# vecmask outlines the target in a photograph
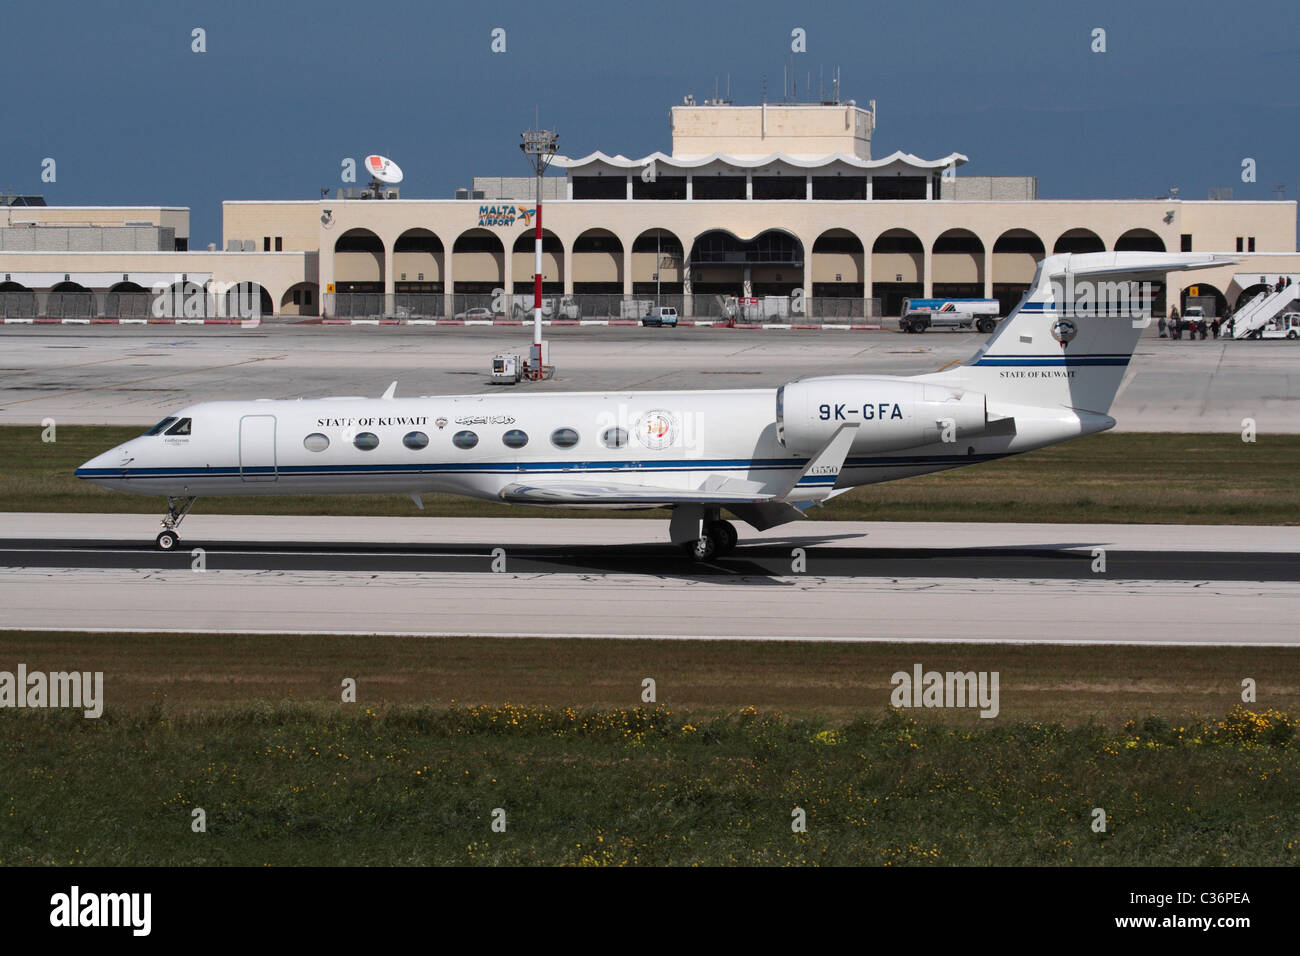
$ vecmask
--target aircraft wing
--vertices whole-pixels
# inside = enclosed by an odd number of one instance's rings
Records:
[[[499,494],[502,500],[513,503],[568,505],[626,505],[665,506],[677,504],[712,504],[721,506],[761,504],[773,500],[774,495],[748,491],[696,490],[569,479],[567,480],[512,483],[501,490]]]

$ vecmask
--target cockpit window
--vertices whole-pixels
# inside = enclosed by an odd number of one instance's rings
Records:
[[[166,429],[177,421],[177,417],[169,417],[164,419],[145,433],[146,437],[159,435]]]
[[[167,436],[189,436],[191,433],[191,418],[183,418],[170,427],[165,433]]]

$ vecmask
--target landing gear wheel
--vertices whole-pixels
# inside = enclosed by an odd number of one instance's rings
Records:
[[[693,542],[684,542],[683,547],[694,560],[703,562],[711,560],[722,552],[724,540],[723,534],[713,525],[707,525],[700,538]]]
[[[174,531],[168,530],[164,530],[158,534],[155,540],[156,547],[160,550],[165,552],[174,550],[179,545],[180,541],[179,537]]]
[[[738,542],[738,533],[733,524],[727,521],[720,521],[711,526],[720,534],[720,546],[718,550],[718,554],[727,554],[734,550]]]

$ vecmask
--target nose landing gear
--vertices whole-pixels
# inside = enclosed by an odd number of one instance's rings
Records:
[[[196,501],[196,497],[191,496],[181,499],[168,497],[168,513],[162,520],[164,530],[158,534],[155,540],[156,547],[162,551],[170,551],[176,548],[181,542],[176,530]]]

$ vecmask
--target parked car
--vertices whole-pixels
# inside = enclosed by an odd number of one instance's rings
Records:
[[[457,320],[492,320],[493,316],[492,312],[486,308],[472,308],[468,310],[457,314],[453,317]]]
[[[643,327],[661,327],[666,326],[676,327],[678,323],[678,316],[675,307],[654,307],[642,320]]]

